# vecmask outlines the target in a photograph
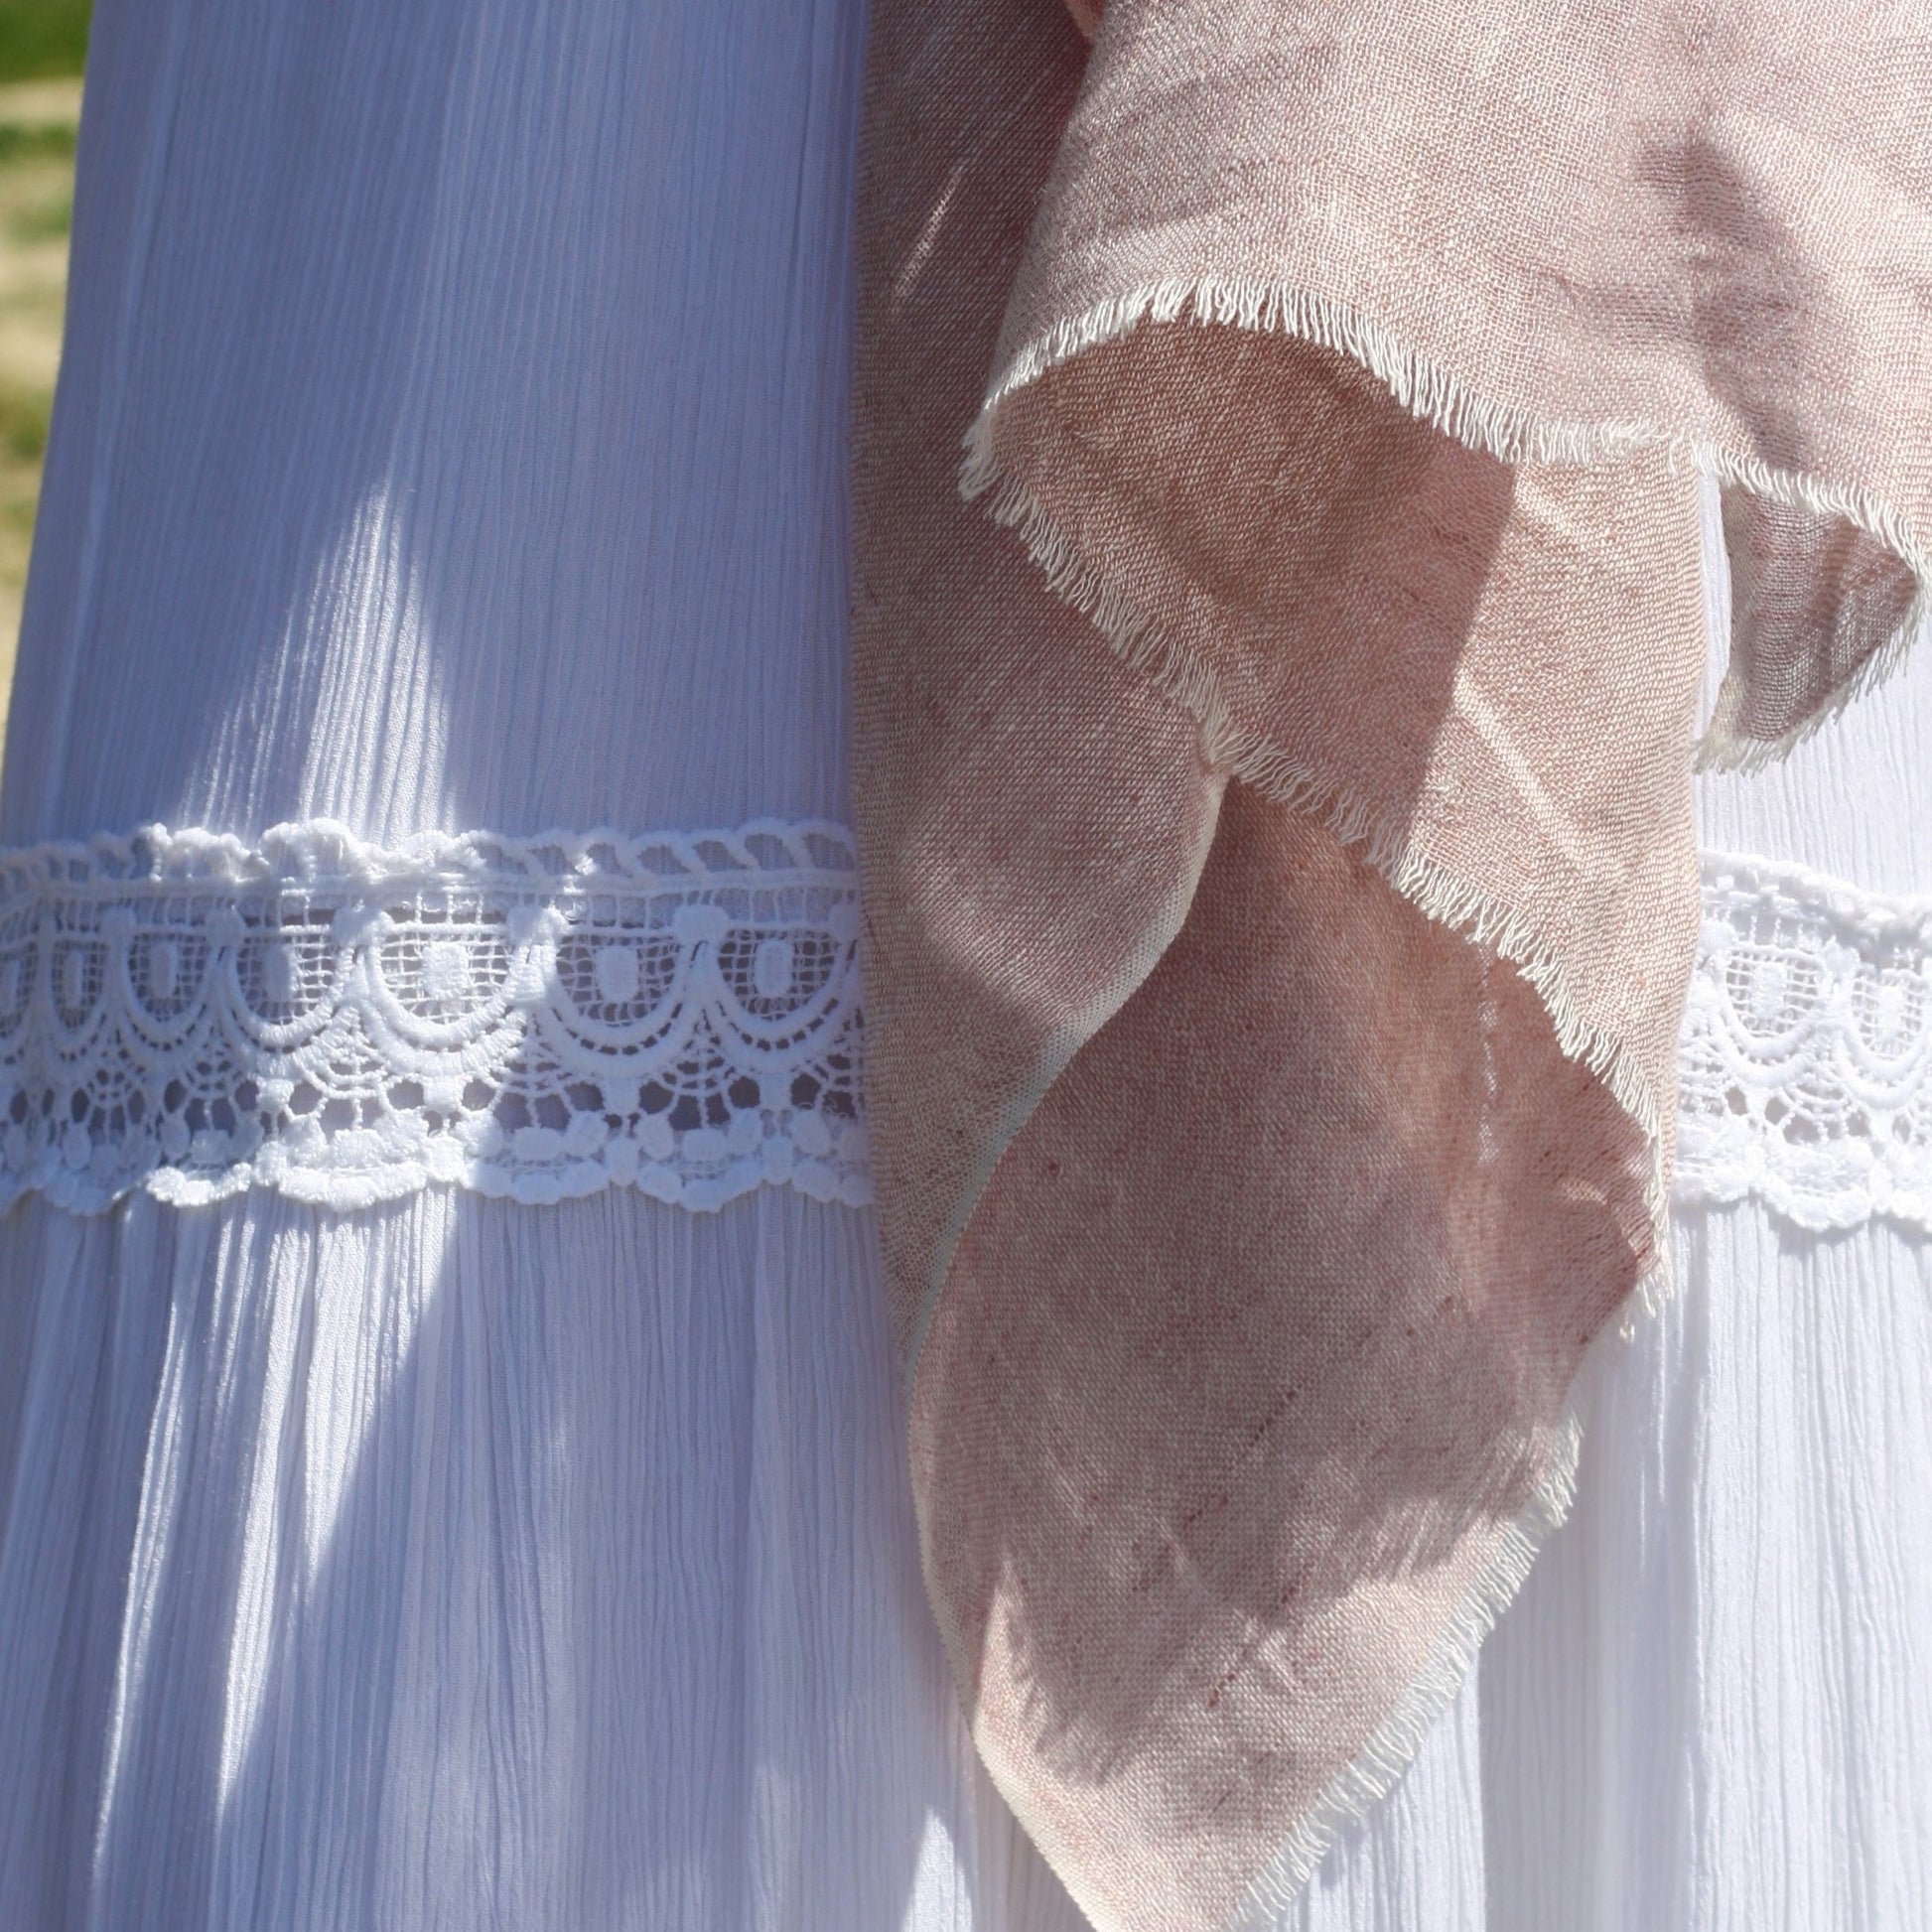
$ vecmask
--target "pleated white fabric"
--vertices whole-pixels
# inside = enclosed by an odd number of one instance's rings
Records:
[[[0,1733],[33,1749],[6,1757],[0,1921],[12,1926],[749,1926],[965,1922],[949,1831],[971,1826],[974,1795],[928,1636],[893,1430],[892,1367],[863,1219],[770,1189],[740,1211],[705,1219],[615,1192],[539,1211],[429,1190],[389,1209],[344,1218],[273,1198],[186,1213],[138,1199],[120,1215],[80,1218],[37,1206],[5,1224],[5,1352],[17,1378],[1,1601]]]
[[[25,1200],[0,1222],[0,1925],[28,1932],[1076,1932],[1079,1919],[976,1768],[921,1595],[871,1217],[773,1186],[702,1215],[621,1188],[546,1207],[435,1187],[348,1213],[255,1192],[189,1210],[137,1196],[98,1216]],[[324,815],[388,845],[427,831],[678,830],[847,814],[845,413],[850,203],[863,0],[101,0],[86,90],[69,334],[0,797],[0,843],[89,837],[157,820],[237,835]],[[1678,1300],[1591,1364],[1580,1505],[1400,1786],[1335,1848],[1286,1924],[1308,1932],[1851,1932],[1923,1926],[1932,1908],[1932,1543],[1914,1530],[1932,1432],[1932,1241],[1884,1220],[1805,1236],[1750,1200],[1678,1212]],[[1775,773],[1706,782],[1700,806],[1712,845],[1802,862],[1888,894],[1932,889],[1932,665]]]
[[[326,816],[384,846],[424,831],[699,830],[765,816],[846,819],[846,362],[852,173],[863,16],[860,0],[435,1],[258,6],[247,0],[105,0],[94,16],[77,172],[69,320],[23,631],[0,807],[6,845],[167,822],[253,837],[274,823]]]
[[[1925,1790],[1932,1712],[1932,1540],[1925,1537],[1921,1474],[1932,1451],[1932,1248],[1879,1221],[1843,1236],[1793,1236],[1750,1202],[1676,1217],[1680,1295],[1622,1355],[1598,1363],[1577,1508],[1482,1658],[1479,1674],[1487,1834],[1487,1926],[1513,1932],[1639,1932],[1639,1928],[1897,1929],[1924,1926],[1932,1892],[1932,1807]]]

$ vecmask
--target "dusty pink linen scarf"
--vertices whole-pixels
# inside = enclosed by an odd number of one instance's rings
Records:
[[[1699,912],[1689,783],[1706,635],[1698,493],[1721,488],[1731,588],[1730,670],[1703,754],[1733,764],[1773,753],[1893,661],[1920,622],[1932,474],[1932,8],[1816,0],[1111,0],[1091,54],[1056,0],[875,0],[862,179],[856,603],[871,1095],[889,1271],[909,1375],[911,1462],[928,1587],[979,1745],[1001,1788],[1097,1927],[1199,1929],[1264,1919],[1406,1760],[1566,1504],[1575,1441],[1567,1394],[1584,1351],[1662,1266],[1675,1037]]]

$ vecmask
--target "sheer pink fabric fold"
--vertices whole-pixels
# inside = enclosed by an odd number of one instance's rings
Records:
[[[875,1],[864,161],[856,459],[859,823],[866,872],[870,1114],[891,1280],[909,1372],[911,1463],[929,1589],[980,1748],[1002,1788],[1097,1927],[1213,1928],[1264,1915],[1308,1875],[1334,1830],[1397,1775],[1566,1503],[1576,1438],[1568,1391],[1583,1353],[1663,1263],[1673,1050],[1699,911],[1688,786],[1706,632],[1698,538],[1702,478],[1722,487],[1733,585],[1730,670],[1704,756],[1731,763],[1771,755],[1895,660],[1922,621],[1932,336],[1932,14],[1920,6],[1435,3],[1431,0],[1111,0],[1092,54],[1050,0]]]

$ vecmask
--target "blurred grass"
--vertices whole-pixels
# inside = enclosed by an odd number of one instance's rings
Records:
[[[65,304],[75,142],[89,9],[88,0],[0,0],[0,730],[4,724],[51,413]]]
[[[91,0],[0,0],[0,82],[58,77],[76,77],[82,72]]]

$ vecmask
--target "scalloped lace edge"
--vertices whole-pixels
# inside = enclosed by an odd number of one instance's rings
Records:
[[[165,827],[0,853],[0,1208],[32,1190],[72,1211],[99,1211],[137,1188],[176,1203],[208,1202],[258,1185],[337,1209],[358,1208],[439,1182],[537,1203],[627,1185],[690,1209],[709,1210],[769,1183],[857,1206],[872,1199],[864,1126],[857,865],[851,834],[828,822],[760,819],[727,832],[424,835],[382,847],[327,819],[274,827],[258,841]]]
[[[1704,860],[1704,923],[1678,1052],[1678,1147],[1674,1194],[1679,1205],[1724,1204],[1753,1197],[1807,1231],[1844,1230],[1880,1216],[1932,1233],[1932,899],[1877,896],[1798,865],[1713,854]]]
[[[442,1183],[528,1202],[558,1201],[621,1183],[702,1212],[770,1183],[857,1206],[873,1198],[864,1127],[857,864],[851,833],[829,822],[763,820],[716,833],[427,834],[383,847],[326,819],[273,828],[257,841],[168,827],[0,852],[0,1209],[33,1190],[73,1211],[98,1211],[136,1189],[188,1205],[261,1186],[345,1211]],[[1791,864],[1718,854],[1704,859],[1704,923],[1678,1054],[1677,1205],[1755,1199],[1807,1231],[1848,1229],[1877,1214],[1932,1233],[1932,899],[1887,897]]]

